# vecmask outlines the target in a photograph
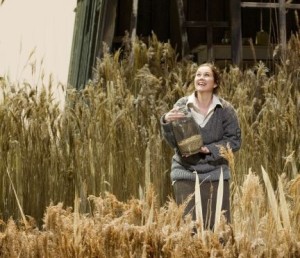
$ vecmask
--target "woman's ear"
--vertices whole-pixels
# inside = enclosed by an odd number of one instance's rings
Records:
[[[214,87],[215,89],[217,86],[217,84],[215,84]]]

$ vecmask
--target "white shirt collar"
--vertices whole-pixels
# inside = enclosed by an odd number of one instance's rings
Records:
[[[219,106],[223,107],[222,103],[220,101],[219,97],[215,94],[213,94],[212,101],[210,105],[209,110],[214,109],[217,105],[221,105]],[[197,100],[196,93],[197,92],[193,92],[192,94],[188,96],[188,99],[186,105],[189,106],[189,104],[192,104],[192,106],[195,106]]]
[[[194,93],[189,96],[188,95],[188,100],[186,105],[191,109],[191,113],[196,122],[198,123],[200,127],[204,127],[207,123],[213,114],[216,107],[216,106],[220,105],[222,108],[223,106],[218,96],[214,94],[213,95],[212,101],[209,107],[208,111],[206,115],[201,114],[198,109],[197,106],[196,102],[197,100],[195,92]]]

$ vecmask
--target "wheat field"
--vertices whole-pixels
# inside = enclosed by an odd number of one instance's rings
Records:
[[[65,85],[66,105],[62,110],[54,100],[52,91],[56,87],[50,83],[39,93],[34,84],[11,85],[5,77],[0,80],[1,92],[0,117],[0,186],[0,257],[300,257],[300,217],[299,136],[298,131],[300,120],[300,40],[297,34],[289,40],[286,62],[277,62],[271,70],[262,62],[244,70],[229,66],[221,72],[223,78],[220,95],[232,103],[237,111],[242,131],[242,149],[233,155],[229,148],[220,150],[229,161],[232,173],[231,188],[232,224],[226,224],[220,214],[218,227],[213,231],[203,230],[200,224],[192,221],[190,217],[182,218],[184,206],[177,207],[173,199],[169,174],[172,151],[161,138],[159,117],[173,106],[174,101],[193,90],[191,83],[197,64],[190,60],[179,61],[176,52],[168,43],[159,42],[154,34],[146,43],[137,39],[133,42],[125,38],[123,48],[113,53],[107,52],[94,69],[93,77],[80,92]]]

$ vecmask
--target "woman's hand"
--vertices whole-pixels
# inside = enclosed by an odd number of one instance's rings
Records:
[[[209,154],[210,152],[208,148],[204,146],[202,146],[199,151],[201,153],[205,154]],[[188,155],[186,154],[181,156],[186,157],[188,157],[192,155]]]
[[[206,146],[202,146],[200,149],[200,153],[209,154],[210,152],[208,148]]]
[[[164,121],[167,123],[178,120],[179,119],[186,117],[184,116],[186,115],[182,112],[178,110],[180,109],[177,107],[174,108],[167,113],[165,114]]]

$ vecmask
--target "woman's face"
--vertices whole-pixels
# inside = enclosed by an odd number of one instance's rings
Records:
[[[205,66],[200,66],[197,71],[194,80],[195,90],[198,92],[213,92],[213,90],[216,86],[215,84],[214,75],[212,70],[209,66],[203,65]]]

